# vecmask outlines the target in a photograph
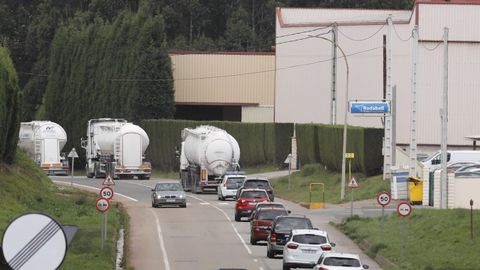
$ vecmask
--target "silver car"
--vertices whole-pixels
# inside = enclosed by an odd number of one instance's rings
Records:
[[[160,182],[156,184],[155,188],[151,189],[152,191],[152,207],[158,207],[164,205],[177,205],[183,208],[186,208],[186,195],[181,185],[178,181],[166,181],[164,182]]]

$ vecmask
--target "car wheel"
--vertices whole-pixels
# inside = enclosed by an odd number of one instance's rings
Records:
[[[283,263],[282,268],[282,270],[290,270],[291,269],[290,266],[286,265],[288,264]]]
[[[179,207],[183,208],[186,208],[187,206],[188,205],[184,204]]]
[[[268,248],[267,249],[267,257],[270,258],[274,258],[275,254],[274,251]]]
[[[250,237],[250,242],[252,245],[256,245],[257,243],[257,242],[253,236],[252,233]]]
[[[225,201],[225,197],[221,195],[220,199],[221,201]]]
[[[156,206],[152,200],[152,204],[151,204],[153,208],[156,208]]]
[[[241,221],[241,218],[239,214],[235,213],[235,221]]]

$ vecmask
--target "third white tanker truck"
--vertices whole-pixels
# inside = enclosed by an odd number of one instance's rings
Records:
[[[151,167],[150,162],[146,162],[144,154],[149,144],[149,139],[147,134],[142,128],[123,119],[99,118],[101,119],[92,119],[88,121],[87,132],[87,138],[82,140],[82,146],[86,151],[86,173],[87,177],[103,178],[109,173],[112,178],[130,177],[137,176],[138,179],[149,179],[151,174]],[[108,164],[113,164],[112,172],[107,171]]]
[[[238,143],[233,137],[224,130],[211,126],[200,126],[194,129],[186,128],[182,130],[182,141],[180,153],[180,172],[181,182],[185,190],[193,191],[193,193],[199,193],[204,191],[204,189],[217,189],[223,175],[229,170],[236,170],[239,168],[240,150]]]

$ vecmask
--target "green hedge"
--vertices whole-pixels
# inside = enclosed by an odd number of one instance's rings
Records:
[[[18,78],[8,51],[5,47],[0,47],[0,162],[13,163],[15,156],[18,138],[18,134],[20,122],[22,95],[18,82]]]
[[[178,161],[175,157],[175,147],[181,144],[181,132],[185,127],[194,128],[200,125],[211,125],[225,130],[229,133],[238,141],[241,150],[240,165],[245,166],[250,166],[266,164],[273,164],[282,165],[291,148],[291,137],[293,133],[294,124],[278,123],[248,123],[217,121],[154,120],[143,120],[140,124],[150,136],[150,145],[147,151],[147,156],[154,167],[163,171],[178,171]],[[343,126],[338,126],[307,124],[300,124],[296,127],[297,149],[299,164],[322,163],[331,171],[341,171],[342,157]],[[356,157],[352,161],[352,170],[362,172],[368,175],[379,173],[382,163],[381,150],[383,131],[379,129],[354,127],[348,127],[347,139],[347,152],[354,152]]]

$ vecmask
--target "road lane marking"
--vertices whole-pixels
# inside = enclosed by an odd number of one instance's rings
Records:
[[[200,205],[210,205],[210,203],[206,202],[201,202]]]
[[[150,209],[153,214],[155,217],[157,231],[157,235],[160,243],[161,252],[162,252],[165,269],[166,270],[170,270],[170,268],[168,260],[167,253],[164,242],[162,234],[162,232],[160,224],[158,217],[155,212],[151,209]]]
[[[101,190],[100,188],[92,187],[90,186],[73,183],[74,187],[75,186],[92,189],[100,191]],[[138,202],[138,200],[123,194],[119,193],[116,192],[115,195],[120,196],[133,201],[136,202]],[[56,181],[52,180],[52,182],[60,184],[67,186],[71,184],[68,183],[63,181]]]
[[[230,222],[233,229],[237,236],[240,240],[243,245],[247,251],[248,255],[252,255],[252,251],[251,250],[248,246],[245,241],[241,236],[234,224],[226,212],[220,208],[216,206],[209,203],[209,205],[214,208],[223,213],[227,220]],[[205,203],[208,203],[208,202],[197,197],[192,195],[187,195],[187,196]]]

